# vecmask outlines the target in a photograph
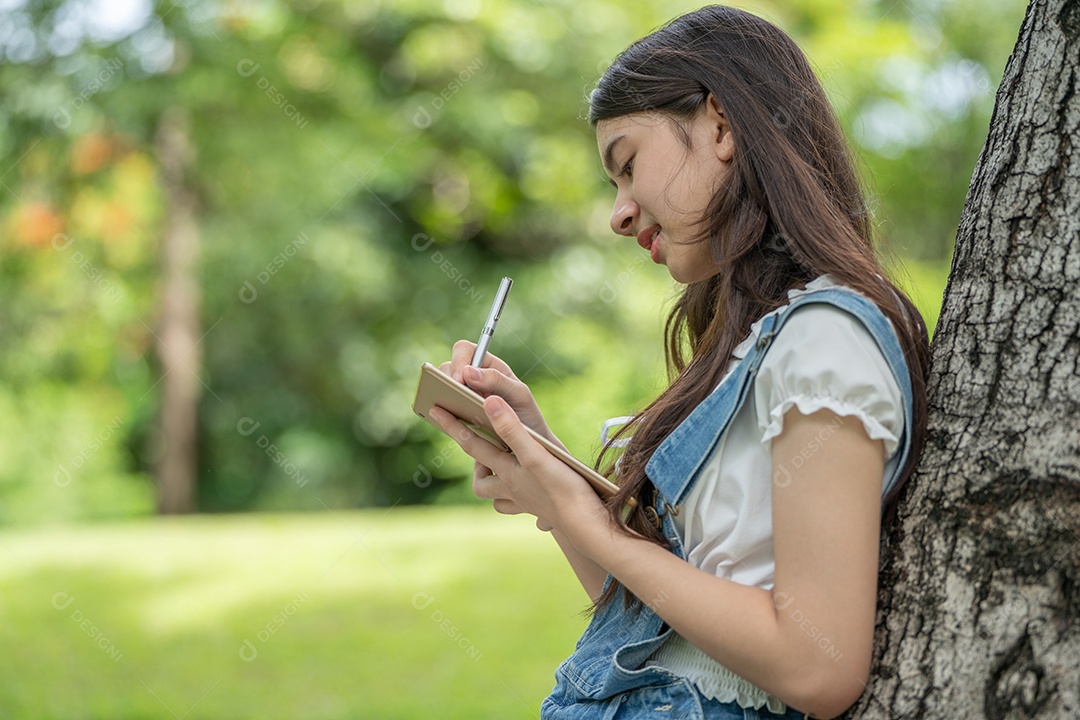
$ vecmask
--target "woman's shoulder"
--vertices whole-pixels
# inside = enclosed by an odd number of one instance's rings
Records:
[[[903,394],[884,352],[871,332],[858,317],[838,306],[825,303],[811,303],[793,309],[763,357],[755,382],[754,396],[764,443],[780,433],[784,413],[794,405],[805,415],[821,408],[829,408],[839,415],[856,415],[862,420],[870,437],[884,440],[889,457],[895,451],[903,426]]]
[[[778,334],[777,340],[782,336],[789,338],[793,335],[809,333],[825,329],[839,330],[854,323],[862,324],[848,312],[830,303],[812,303],[793,309],[790,317],[785,320],[784,333]],[[786,311],[795,300],[807,294],[826,289],[833,289],[852,293],[862,297],[866,297],[856,290],[840,283],[832,275],[824,274],[805,284],[804,288],[794,288],[788,291],[788,302],[764,315],[752,324],[750,333],[734,350],[733,355],[738,358],[743,358],[759,337],[766,319]],[[790,330],[791,325],[798,329]]]
[[[762,363],[769,362],[770,357],[789,353],[792,358],[805,358],[810,355],[821,355],[833,362],[845,365],[865,361],[867,351],[875,356],[884,354],[877,340],[863,319],[843,307],[825,302],[814,302],[800,305],[790,310],[772,342]],[[757,338],[760,334],[763,320],[756,324],[752,337]],[[861,297],[865,297],[853,290],[847,289]]]
[[[861,318],[844,308],[826,301],[802,304],[790,311],[762,361],[762,367],[783,368],[785,375],[825,375],[840,378],[863,374],[870,366],[888,374],[888,363],[879,342]],[[798,298],[821,289],[833,289],[852,293],[865,299],[865,295],[835,281],[831,276],[825,275],[807,284],[805,288],[789,291],[789,304],[775,310],[774,314],[786,309]],[[755,324],[752,336],[757,338],[764,322],[764,317]]]

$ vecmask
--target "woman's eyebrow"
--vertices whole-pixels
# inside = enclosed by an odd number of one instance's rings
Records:
[[[616,175],[618,171],[614,166],[614,148],[617,143],[627,136],[624,134],[620,134],[609,141],[603,154],[603,162],[604,168],[608,171],[609,175]]]

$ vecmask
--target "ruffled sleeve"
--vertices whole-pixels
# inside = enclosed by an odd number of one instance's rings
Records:
[[[785,413],[794,406],[805,416],[826,408],[841,416],[853,416],[860,420],[870,438],[883,440],[886,460],[892,457],[898,447],[903,430],[903,400],[901,391],[882,352],[870,333],[856,317],[836,307],[814,304],[795,309],[764,357],[754,386],[754,400],[762,444],[771,452],[771,440],[782,432]]]

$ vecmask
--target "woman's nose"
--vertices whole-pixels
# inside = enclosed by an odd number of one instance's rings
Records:
[[[610,225],[613,232],[620,235],[633,235],[631,229],[634,225],[638,217],[639,209],[636,203],[632,200],[626,200],[616,201],[610,221]]]

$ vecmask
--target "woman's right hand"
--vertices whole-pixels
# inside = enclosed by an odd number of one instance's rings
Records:
[[[465,340],[458,340],[453,347],[451,361],[441,365],[439,369],[484,397],[497,395],[506,401],[525,425],[557,445],[565,448],[549,429],[528,386],[517,378],[509,366],[501,359],[489,352],[485,356],[481,368],[472,367],[470,363],[476,347],[475,343]]]

